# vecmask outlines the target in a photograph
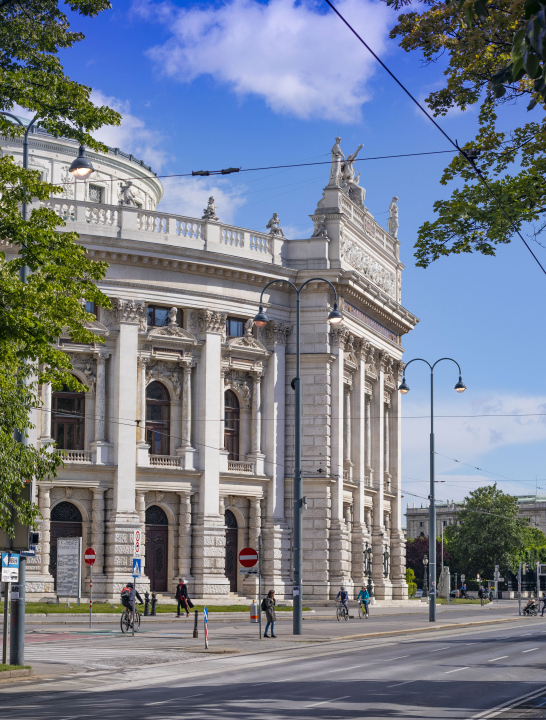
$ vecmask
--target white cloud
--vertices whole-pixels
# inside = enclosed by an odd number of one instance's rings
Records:
[[[331,11],[325,12],[323,4],[310,0],[270,0],[266,3],[255,0],[230,0],[221,4],[183,8],[176,7],[169,1],[153,3],[148,0],[137,0],[133,8],[141,16],[159,21],[167,26],[171,36],[165,43],[152,48],[147,52],[164,74],[188,83],[203,75],[209,75],[242,97],[253,95],[261,97],[274,112],[292,115],[302,119],[317,118],[356,123],[361,117],[361,105],[370,99],[367,83],[378,67],[376,62],[342,22]],[[339,0],[338,9],[365,37],[375,52],[384,53],[393,14],[383,3],[372,0]]]
[[[164,195],[157,209],[170,213],[199,218],[203,215],[209,197],[213,196],[219,219],[228,224],[233,224],[236,211],[246,203],[243,193],[247,188],[243,185],[232,186],[229,181],[216,178],[166,178],[164,182]]]
[[[149,164],[155,172],[159,171],[166,161],[168,156],[160,146],[163,139],[162,134],[147,127],[144,121],[131,113],[129,102],[114,97],[110,97],[98,90],[93,90],[91,97],[92,102],[97,106],[106,105],[119,112],[122,116],[121,126],[104,126],[94,133],[95,138],[112,147],[117,147],[126,152],[131,154]]]

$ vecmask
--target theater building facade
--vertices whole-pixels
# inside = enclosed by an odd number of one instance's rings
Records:
[[[272,216],[265,233],[227,225],[217,218],[212,200],[199,219],[157,211],[163,188],[150,169],[117,149],[105,154],[88,153],[96,169],[88,182],[74,183],[66,170],[78,151],[73,142],[37,132],[30,135],[30,164],[53,182],[63,183],[63,194],[46,203],[66,220],[66,230],[77,231],[91,258],[108,262],[109,270],[99,287],[111,299],[112,309],[94,308],[96,344],[76,345],[68,336],[59,338],[59,347],[70,356],[74,374],[89,389],[81,394],[41,387],[43,407],[36,412],[33,442],[65,454],[65,465],[52,482],[43,482],[35,490],[41,514],[38,554],[27,563],[27,597],[52,596],[55,591],[57,538],[81,535],[83,548],[93,547],[97,557],[93,571],[94,597],[114,598],[131,574],[134,530],[141,530],[144,541],[144,574],[139,587],[170,594],[181,576],[188,581],[192,597],[256,596],[256,579],[239,574],[238,550],[262,540],[265,586],[288,598],[292,595],[291,541],[294,438],[295,296],[289,287],[315,277],[328,279],[336,288],[344,321],[334,328],[326,322],[334,300],[330,286],[317,279],[301,295],[301,350],[303,422],[303,483],[307,504],[303,516],[304,600],[334,598],[343,582],[353,594],[366,582],[365,561],[371,557],[371,573],[377,598],[407,598],[400,490],[400,399],[396,389],[401,375],[404,336],[418,320],[401,305],[401,273],[396,202],[392,202],[387,232],[364,205],[364,193],[353,170],[354,156],[344,157],[336,140],[328,182],[311,217],[315,230],[308,239],[285,239],[279,218]],[[253,325],[262,288],[272,279],[279,279],[263,296],[269,322],[264,329]],[[21,144],[3,140],[2,151],[21,158]],[[84,565],[82,591],[88,593],[89,575]]]

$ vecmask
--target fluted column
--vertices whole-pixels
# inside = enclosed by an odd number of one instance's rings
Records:
[[[44,383],[43,390],[43,400],[42,423],[42,441],[46,442],[52,438],[51,432],[52,424],[52,388],[51,383]]]
[[[138,373],[139,393],[138,414],[139,422],[138,443],[146,443],[146,382],[146,371],[147,359],[145,358],[139,357],[138,362]]]
[[[49,575],[50,555],[50,504],[51,500],[50,496],[51,488],[44,483],[39,483],[39,508],[42,516],[42,520],[40,528],[41,562],[41,573],[44,575]]]
[[[344,460],[350,463],[351,459],[351,387],[348,385],[345,386],[344,401]]]
[[[179,562],[178,566],[179,576],[188,582],[191,572],[192,537],[191,514],[191,495],[188,493],[179,493],[179,545],[178,558]]]
[[[98,486],[98,488],[93,488],[92,511],[91,544],[96,554],[95,564],[93,569],[95,573],[100,574],[104,573],[104,545],[105,501],[104,497],[105,489]]]
[[[192,388],[191,384],[192,376],[192,368],[190,364],[185,364],[183,368],[183,384],[182,407],[182,445],[184,448],[188,448],[192,446],[191,440],[192,434],[192,396],[191,398]]]
[[[257,453],[261,452],[261,375],[255,374],[253,380],[252,413],[252,451]]]
[[[371,458],[372,450],[372,440],[371,417],[371,396],[366,393],[365,402],[365,467],[368,472],[372,466]]]
[[[99,352],[96,356],[97,361],[96,370],[96,385],[95,408],[95,441],[103,441],[105,438],[105,413],[106,391],[106,377],[105,368],[107,355]]]
[[[390,442],[389,419],[389,406],[385,403],[384,412],[384,463],[385,485],[385,489],[388,493],[390,490]]]

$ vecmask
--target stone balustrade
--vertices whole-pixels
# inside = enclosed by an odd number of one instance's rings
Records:
[[[90,464],[92,462],[91,451],[83,450],[67,450],[59,449],[55,451],[62,456],[65,463],[77,463],[79,464],[86,463]]]
[[[181,456],[159,455],[150,454],[149,458],[150,466],[167,467],[171,468],[180,469],[183,467],[182,460]]]
[[[282,238],[220,223],[132,207],[107,205],[88,201],[65,200],[53,198],[38,205],[52,210],[66,222],[68,231],[74,230],[85,235],[99,235],[116,236],[129,233],[134,239],[168,243],[173,246],[186,245],[193,248],[234,255],[281,264]]]
[[[254,474],[255,470],[255,466],[254,463],[245,461],[238,461],[228,460],[228,471],[241,473],[248,474]]]

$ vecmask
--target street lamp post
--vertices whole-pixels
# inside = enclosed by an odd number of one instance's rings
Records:
[[[368,576],[368,580],[367,589],[371,600],[373,594],[372,569],[372,560],[371,562],[372,554],[372,550],[367,541],[366,542],[366,548],[364,551],[365,560],[364,567],[364,573]]]
[[[25,612],[26,558],[21,555],[19,564],[18,599],[11,600],[10,641],[10,663],[16,665],[24,665]],[[0,115],[7,117],[25,129],[23,140],[23,161],[22,166],[24,170],[28,170],[29,158],[29,142],[28,137],[41,118],[37,115],[26,125],[21,119],[12,113],[5,111],[0,111]],[[94,170],[92,163],[85,155],[84,147],[80,146],[78,158],[74,160],[69,169],[74,176],[83,179],[89,176]],[[15,440],[26,446],[28,445],[28,438],[26,432],[15,431]],[[26,265],[21,267],[19,273],[21,282],[25,285],[28,281],[29,269]],[[23,201],[22,206],[22,217],[24,221],[28,221],[28,207],[27,202]],[[9,600],[6,590],[4,600],[7,605]],[[8,587],[7,582],[4,587]]]
[[[291,286],[296,293],[296,376],[292,381],[291,385],[295,393],[295,447],[294,470],[293,503],[294,508],[293,547],[294,580],[293,595],[293,635],[302,635],[302,526],[303,490],[301,468],[301,389],[300,366],[300,295],[305,286],[312,282],[323,282],[328,284],[334,292],[334,306],[327,319],[329,323],[335,325],[340,323],[343,317],[337,306],[337,291],[331,282],[323,278],[312,278],[303,283],[299,288],[286,278],[271,280],[261,291],[259,312],[254,319],[254,323],[259,327],[264,327],[269,322],[263,308],[263,296],[268,287],[277,282],[284,282]]]
[[[426,363],[430,369],[430,483],[429,506],[429,569],[431,594],[429,604],[429,622],[436,622],[436,519],[435,496],[434,420],[434,370],[437,364],[444,360],[449,360],[457,365],[459,372],[459,378],[454,388],[459,393],[465,392],[466,387],[462,380],[461,366],[452,358],[441,358],[431,365],[428,361],[421,358],[412,359],[406,364],[403,377],[399,388],[400,394],[407,394],[410,389],[406,383],[405,374],[411,362],[420,361]]]
[[[425,555],[422,562],[423,562],[424,567],[423,586],[423,595],[427,596],[428,590],[428,571],[427,573],[428,567],[427,569],[428,563],[428,557]]]

